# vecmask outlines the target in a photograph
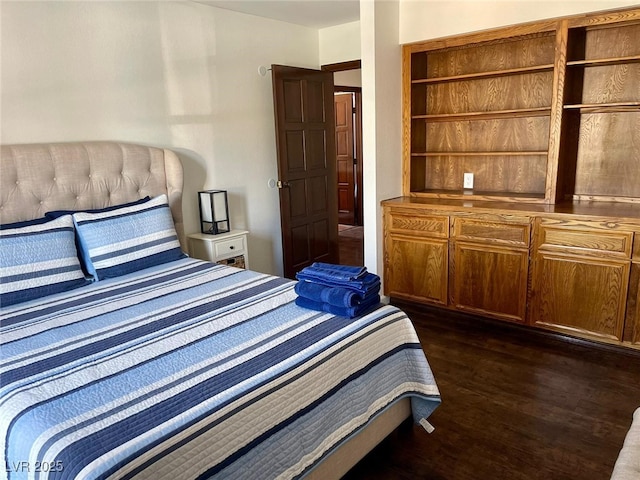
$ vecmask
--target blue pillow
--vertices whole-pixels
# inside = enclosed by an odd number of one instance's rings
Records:
[[[90,283],[83,274],[77,254],[73,221],[70,215],[46,223],[0,230],[0,305],[7,306],[70,290]]]
[[[52,219],[45,217],[34,219],[5,224],[0,224],[0,230],[4,230],[18,228],[35,225],[39,225],[47,222]]]
[[[58,218],[65,215],[72,215],[75,213],[85,212],[88,213],[99,213],[111,211],[126,207],[140,204],[148,202],[151,198],[147,196],[141,199],[127,203],[116,205],[106,207],[98,209],[78,210],[58,210],[52,211],[45,213],[45,218],[49,219],[53,219]]]
[[[82,212],[91,213],[99,213],[111,211],[130,206],[141,204],[149,201],[151,197],[147,196],[141,199],[127,203],[110,206],[98,209],[78,210],[56,210],[45,213],[45,220],[48,221],[66,215],[71,215]],[[81,265],[86,276],[93,277],[94,274],[90,273],[87,267],[90,263],[84,256],[84,253],[80,244],[76,233],[76,245],[79,255]],[[93,280],[98,280],[94,276]]]
[[[87,261],[86,268],[88,272],[99,280],[116,277],[142,269],[176,260],[186,256],[181,249],[165,194],[144,203],[98,213],[77,212],[73,214],[83,258]]]

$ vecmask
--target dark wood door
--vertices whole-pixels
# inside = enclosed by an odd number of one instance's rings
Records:
[[[338,204],[338,219],[341,224],[355,225],[355,188],[354,165],[354,150],[353,93],[341,93],[334,96],[335,104],[336,146],[337,174]]]
[[[295,273],[316,261],[338,263],[338,233],[336,159],[333,87],[333,73],[278,65],[272,65],[277,152],[280,193],[280,208],[283,250],[284,276],[295,279]]]

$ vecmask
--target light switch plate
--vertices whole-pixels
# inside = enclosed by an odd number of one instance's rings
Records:
[[[474,180],[474,174],[472,173],[464,173],[463,180],[463,188],[466,189],[471,189],[473,188]]]

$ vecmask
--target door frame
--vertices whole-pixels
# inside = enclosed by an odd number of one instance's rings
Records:
[[[338,86],[334,86],[334,93],[353,93],[355,97],[355,116],[353,129],[354,133],[355,158],[356,172],[354,176],[355,188],[355,202],[354,225],[359,226],[363,226],[363,197],[362,193],[363,173],[362,142],[362,87]]]
[[[355,94],[355,120],[354,125],[356,164],[356,174],[354,180],[356,184],[355,209],[355,218],[354,225],[363,226],[363,164],[362,127],[362,87],[356,87],[334,85],[334,93],[345,93],[350,92]],[[361,60],[354,60],[350,61],[321,65],[321,70],[335,72],[361,69]]]

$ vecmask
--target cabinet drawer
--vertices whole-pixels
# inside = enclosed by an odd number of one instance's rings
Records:
[[[542,225],[539,232],[538,249],[552,251],[562,251],[588,255],[604,255],[630,258],[633,238],[633,233],[621,231],[613,232],[607,232],[599,230],[579,229],[571,229],[559,227],[550,227]]]
[[[449,219],[447,216],[431,215],[421,215],[414,212],[404,212],[390,211],[389,228],[392,233],[402,233],[417,236],[424,236],[442,238],[448,238],[449,228]]]
[[[484,221],[466,218],[454,218],[452,236],[459,240],[476,241],[488,242],[516,246],[528,247],[530,242],[530,235],[531,227],[530,223],[504,223]]]
[[[242,236],[216,243],[214,248],[215,250],[215,255],[216,259],[227,257],[231,255],[235,256],[244,253],[245,250],[244,237]]]

